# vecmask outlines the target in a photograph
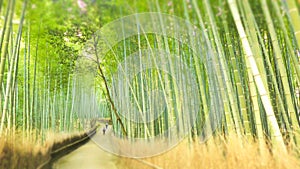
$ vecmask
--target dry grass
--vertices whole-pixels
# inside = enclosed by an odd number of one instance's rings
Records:
[[[252,141],[239,139],[235,136],[230,136],[227,142],[217,141],[212,139],[205,144],[189,144],[186,139],[173,149],[158,156],[142,159],[144,161],[149,162],[161,168],[168,169],[180,169],[184,168],[193,169],[296,169],[300,168],[300,162],[298,158],[292,154],[284,155],[278,152],[273,152],[273,156],[267,149],[260,153],[258,144]],[[120,165],[130,169],[141,169],[152,168],[137,160],[126,158],[122,158],[120,161]]]
[[[53,145],[58,146],[62,145],[67,142],[72,138],[80,135],[79,132],[69,134],[65,133],[56,134],[49,132],[46,136],[46,140],[43,144],[38,140],[33,140],[34,137],[28,138],[23,138],[22,132],[16,132],[20,134],[14,135],[14,138],[10,137],[0,137],[0,169],[15,169],[13,168],[20,169],[18,168],[27,169],[34,169],[42,163],[49,159],[50,155],[50,152],[53,147]]]
[[[45,146],[29,141],[24,141],[23,143],[24,138],[17,137],[14,139],[8,138],[4,139],[0,139],[0,146],[1,144],[0,151],[0,168],[3,169],[8,169],[8,168],[12,169],[17,168],[32,169],[37,167],[40,163],[40,162],[45,161],[48,159],[49,155],[49,151],[50,147],[49,146]]]

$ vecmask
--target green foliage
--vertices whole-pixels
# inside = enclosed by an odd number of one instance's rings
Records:
[[[241,134],[257,136],[259,126],[269,139],[273,134],[267,120],[267,114],[269,110],[265,110],[263,102],[267,100],[271,102],[276,118],[274,122],[279,124],[281,131],[290,138],[295,137],[295,144],[299,137],[294,130],[299,130],[299,98],[296,98],[295,91],[299,89],[299,70],[297,53],[299,48],[289,16],[287,12],[285,1],[274,1],[268,0],[237,2],[238,18],[241,18],[240,29],[237,29],[235,16],[230,9],[231,1],[165,0],[130,1],[116,0],[83,0],[87,5],[86,9],[80,9],[77,0],[30,0],[26,13],[19,55],[16,85],[6,86],[11,60],[6,59],[5,64],[3,76],[3,90],[13,88],[9,96],[1,96],[1,104],[5,98],[15,101],[10,101],[9,108],[11,113],[15,105],[16,123],[17,127],[27,127],[32,124],[39,129],[59,127],[59,131],[71,127],[66,124],[74,112],[85,111],[86,107],[72,111],[73,104],[78,102],[88,104],[89,100],[79,93],[80,99],[71,94],[83,92],[74,89],[75,84],[74,73],[76,62],[82,55],[82,50],[87,49],[85,45],[101,27],[123,16],[144,12],[159,12],[175,15],[185,19],[192,23],[203,31],[203,37],[207,38],[214,53],[216,78],[218,82],[217,87],[222,93],[221,100],[225,110],[220,112],[226,116],[222,126],[222,132],[234,131]],[[150,48],[158,48],[183,57],[183,61],[187,64],[197,78],[197,87],[201,91],[200,95],[201,105],[194,133],[200,135],[203,122],[208,118],[207,114],[212,108],[210,94],[210,81],[207,70],[210,65],[205,65],[203,61],[193,54],[188,45],[170,37],[162,37],[152,34],[142,34],[144,35],[130,37],[113,46],[111,51],[100,57],[100,63],[110,85],[113,79],[112,75],[117,72],[118,64],[122,63],[126,57],[137,51]],[[141,108],[147,100],[144,87],[163,88],[172,92],[169,96],[171,106],[175,107],[181,104],[180,99],[175,91],[176,87],[170,77],[161,73],[166,85],[159,84],[159,72],[149,72],[138,74],[133,80],[132,85],[138,99],[138,104]],[[169,110],[163,116],[152,124],[141,125],[139,130],[149,130],[157,136],[162,128],[167,129],[172,120],[178,118],[178,112]],[[259,75],[263,80],[263,85],[259,86],[253,80],[251,68],[247,63],[243,46],[244,37],[240,37],[238,30],[244,30],[251,49],[250,57],[258,63]],[[11,20],[13,24],[12,29],[13,35],[6,34],[9,43],[8,58],[11,58],[16,35],[19,25],[18,21],[21,16],[23,1],[16,0],[14,16]],[[134,136],[147,137],[147,133],[138,131],[139,124],[126,124],[136,127],[132,132]],[[0,1],[0,16],[5,16],[7,6],[9,1]],[[263,100],[258,92],[261,87],[265,87],[267,99]],[[99,78],[94,81],[100,89],[104,89],[104,84]],[[259,118],[262,122],[261,127],[256,124]],[[129,100],[133,103],[135,98],[130,96]],[[4,20],[0,18],[0,24],[4,25]],[[267,17],[267,9],[270,13],[270,18]],[[7,52],[1,47],[1,53]],[[266,5],[262,5],[265,1]]]

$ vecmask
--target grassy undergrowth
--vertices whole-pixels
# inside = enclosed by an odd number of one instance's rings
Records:
[[[43,143],[38,142],[28,138],[23,138],[22,134],[17,135],[13,137],[0,138],[0,169],[35,169],[41,164],[46,161],[50,158],[50,153],[54,146],[55,147],[60,146],[68,143],[72,138],[77,137],[83,135],[83,132],[76,132],[68,134],[66,133],[58,133],[60,134],[48,132],[46,137],[46,141]]]
[[[142,159],[142,161],[153,164],[158,167],[166,169],[180,169],[184,168],[195,169],[293,169],[300,169],[300,161],[294,153],[290,153],[286,155],[276,151],[271,152],[267,149],[259,151],[259,144],[251,140],[237,138],[237,136],[232,135],[225,141],[217,141],[212,139],[205,144],[188,143],[186,139],[173,149],[158,156]],[[121,158],[120,163],[125,169],[146,169],[151,167],[138,160],[127,158]]]

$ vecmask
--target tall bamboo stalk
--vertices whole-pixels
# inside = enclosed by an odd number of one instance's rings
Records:
[[[277,122],[271,102],[267,94],[266,88],[264,85],[259,71],[254,57],[248,40],[243,26],[241,21],[239,12],[235,0],[228,0],[228,3],[233,17],[239,34],[241,39],[246,58],[249,62],[250,66],[254,79],[256,85],[258,89],[258,92],[263,103],[263,105],[267,114],[268,119],[270,123],[274,134],[274,138],[276,141],[277,146],[285,153],[287,152],[281,133]]]
[[[8,48],[11,36],[12,28],[12,23],[15,6],[15,0],[13,0],[8,3],[5,17],[4,26],[2,32],[0,44],[0,111],[2,108],[2,96],[5,95],[4,92],[4,86],[3,84],[5,72],[4,71],[7,58]],[[2,134],[4,119],[5,119],[5,115],[2,111],[1,117],[0,132],[0,134]],[[3,120],[3,124],[2,122]]]
[[[297,41],[298,46],[298,50],[300,50],[299,48],[300,44],[300,21],[299,23],[300,17],[300,12],[298,8],[297,7],[296,1],[294,0],[289,0],[287,1],[281,1],[282,3],[286,3],[288,8],[288,12],[290,17],[289,18],[291,23],[293,27],[293,31]]]

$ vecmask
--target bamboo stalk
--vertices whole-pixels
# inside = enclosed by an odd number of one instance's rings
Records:
[[[2,134],[4,126],[5,116],[8,110],[8,106],[9,98],[12,93],[11,94],[11,89],[14,88],[14,84],[13,84],[16,78],[16,76],[13,76],[15,71],[16,74],[18,67],[18,61],[19,57],[18,56],[21,39],[23,24],[27,2],[28,1],[24,1],[21,17],[16,41],[14,46],[11,61],[7,77],[5,97],[4,101],[4,105],[2,113],[0,128],[0,135]],[[1,81],[0,85],[2,83]],[[4,55],[3,57],[5,57]],[[1,98],[0,100],[1,102]],[[10,121],[9,119],[8,121]]]
[[[279,70],[283,86],[283,90],[285,95],[286,103],[288,106],[288,112],[291,114],[295,114],[295,112],[293,102],[291,96],[291,91],[289,85],[289,81],[287,77],[287,72],[285,67],[284,66],[283,57],[281,53],[279,44],[275,30],[272,20],[270,15],[268,6],[265,0],[261,0],[262,5],[264,14],[267,21],[267,23],[269,31],[271,37],[271,41],[273,46],[275,56]],[[294,125],[297,124],[296,120],[295,122],[294,120]]]
[[[236,1],[234,0],[228,0],[228,3],[233,17],[239,34],[241,39],[246,58],[249,61],[251,70],[252,71],[255,83],[258,89],[258,92],[262,101],[264,107],[266,111],[268,119],[271,125],[277,145],[283,153],[287,153],[287,151],[280,131],[274,112],[272,105],[268,96],[267,93],[266,89],[264,85],[259,71],[255,60],[248,40],[243,26],[241,21],[239,12],[236,5]]]
[[[300,46],[300,21],[299,23],[300,19],[300,12],[298,8],[297,7],[296,1],[294,0],[289,0],[287,1],[281,1],[281,3],[283,3],[287,5],[288,9],[289,19],[293,27],[293,31],[297,41],[298,46],[298,50],[300,50],[299,48]]]
[[[5,72],[4,73],[5,68],[5,65],[7,57],[8,48],[11,35],[12,26],[12,22],[15,5],[15,0],[13,0],[8,3],[5,18],[4,25],[0,41],[0,110],[2,110],[2,96],[5,95],[4,88],[4,84],[3,84]],[[3,129],[3,125],[2,121],[4,122],[5,113],[4,115],[2,111],[0,129],[0,134],[1,134]],[[2,92],[3,90],[3,94]]]

